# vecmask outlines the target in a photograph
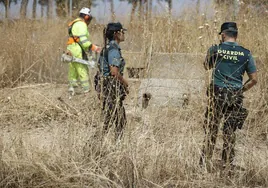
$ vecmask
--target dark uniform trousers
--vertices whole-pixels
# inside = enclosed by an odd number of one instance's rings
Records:
[[[233,90],[225,88],[220,88],[216,86],[212,86],[208,89],[207,93],[209,100],[207,109],[205,115],[204,128],[205,134],[204,145],[202,151],[202,155],[200,159],[200,163],[202,164],[211,160],[216,142],[219,127],[223,118],[223,142],[222,161],[224,165],[232,164],[235,154],[234,150],[236,138],[235,132],[237,128],[241,129],[244,122],[247,116],[247,110],[243,106],[243,95],[241,90]]]
[[[116,139],[120,139],[121,138],[123,133],[123,128],[124,130],[127,121],[126,120],[125,109],[123,105],[123,102],[125,98],[126,94],[123,84],[112,76],[108,76],[110,77],[103,77],[103,104],[104,124],[104,131],[106,132],[108,131],[110,127],[114,126],[116,135]]]

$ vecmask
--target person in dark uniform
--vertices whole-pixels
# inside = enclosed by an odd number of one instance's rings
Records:
[[[99,98],[102,100],[103,104],[102,108],[104,116],[104,131],[107,132],[110,127],[114,126],[116,134],[116,139],[120,139],[123,133],[123,130],[126,124],[126,117],[123,102],[128,92],[128,82],[123,76],[124,69],[125,63],[124,59],[121,54],[121,49],[119,44],[125,40],[125,36],[124,36],[126,29],[124,29],[121,23],[117,22],[118,23],[109,23],[104,30],[104,39],[105,43],[99,59],[99,70],[95,78],[95,83],[96,89],[99,94]]]
[[[216,142],[219,127],[222,119],[223,121],[223,143],[222,160],[223,168],[227,167],[233,167],[235,141],[236,139],[235,132],[237,128],[241,129],[249,111],[243,107],[243,93],[253,87],[257,82],[257,72],[255,63],[250,51],[239,45],[236,41],[238,33],[238,29],[235,22],[227,22],[222,24],[220,34],[223,41],[218,45],[211,46],[208,51],[204,66],[206,70],[212,69],[212,80],[210,86],[207,91],[208,99],[208,106],[205,115],[205,120],[204,124],[205,136],[204,143],[200,160],[200,165],[206,165],[209,169],[211,166],[211,160]],[[249,78],[243,86],[243,76],[246,71]]]

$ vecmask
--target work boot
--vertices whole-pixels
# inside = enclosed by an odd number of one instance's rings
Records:
[[[88,90],[84,90],[84,95],[87,95],[90,91],[90,89],[86,89]]]
[[[71,97],[75,95],[74,87],[70,86],[72,87],[69,87],[68,91],[70,96]]]

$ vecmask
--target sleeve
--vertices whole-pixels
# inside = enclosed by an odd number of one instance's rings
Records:
[[[80,21],[76,22],[73,26],[72,31],[73,35],[79,37],[80,40],[79,41],[80,44],[85,51],[88,51],[89,47],[93,44],[89,41],[89,34],[87,26],[84,22]]]
[[[121,56],[118,50],[116,49],[111,49],[108,54],[108,61],[110,66],[113,66],[120,67],[121,63]]]
[[[246,72],[249,74],[256,72],[257,70],[255,61],[251,54],[249,54],[249,62],[247,63]]]
[[[217,46],[215,45],[216,46],[212,46],[208,49],[206,57],[204,62],[204,66],[208,69],[212,68],[215,62],[216,58],[217,50]]]

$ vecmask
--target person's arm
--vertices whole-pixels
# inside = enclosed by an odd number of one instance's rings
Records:
[[[101,52],[101,47],[98,46],[94,44],[93,45],[89,39],[89,34],[87,25],[84,22],[80,21],[81,22],[77,22],[74,24],[72,32],[73,34],[74,35],[79,37],[79,42],[82,47],[84,51],[88,51],[89,50],[99,53]]]
[[[207,53],[204,63],[203,63],[205,70],[209,70],[209,69],[213,68],[214,65],[217,58],[217,46],[212,46],[208,49]]]
[[[245,92],[252,88],[253,86],[257,84],[257,72],[253,72],[255,73],[248,74],[249,79],[244,86],[243,85],[242,91]]]
[[[122,84],[123,82],[123,84],[127,89],[128,85],[128,82],[123,77],[120,73],[119,68],[115,66],[110,66],[111,75],[118,79]]]
[[[249,78],[247,82],[244,85],[242,89],[243,92],[247,91],[253,87],[253,86],[257,84],[257,71],[255,62],[251,54],[249,54],[249,62],[247,64],[246,71]]]
[[[90,40],[89,39],[89,34],[87,26],[83,21],[79,21],[75,23],[74,24],[72,28],[72,32],[73,36],[78,37],[79,37],[79,43],[81,47],[82,47],[84,51],[88,51],[90,47],[91,45],[92,47],[92,44]]]
[[[210,69],[209,64],[209,62],[210,56],[208,51],[205,59],[205,60],[203,64],[205,70],[209,70]]]
[[[100,53],[102,49],[102,48],[94,44],[91,44],[89,47],[90,50],[95,52]]]
[[[120,67],[122,62],[121,61],[121,56],[118,50],[117,49],[113,49],[109,51],[108,56],[108,60],[110,68],[111,75],[115,77],[126,87],[128,87],[128,82],[123,77],[120,72],[120,68],[118,67]]]

